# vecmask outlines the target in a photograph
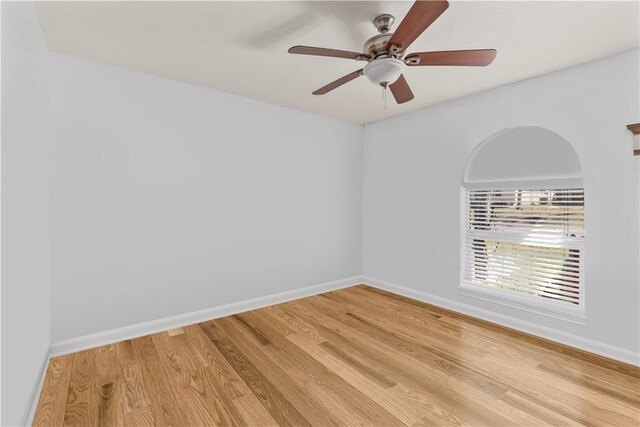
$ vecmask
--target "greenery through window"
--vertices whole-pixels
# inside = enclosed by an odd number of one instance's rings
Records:
[[[567,189],[508,190],[500,189],[467,189],[466,194],[466,220],[463,281],[471,285],[547,300],[576,305],[581,305],[582,283],[581,270],[582,244],[584,237],[584,190],[580,188]]]

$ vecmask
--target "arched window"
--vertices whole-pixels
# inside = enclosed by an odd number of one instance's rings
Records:
[[[462,254],[461,289],[465,294],[577,322],[583,322],[585,305],[584,270],[584,191],[582,169],[577,155],[569,143],[557,134],[545,129],[534,127],[519,127],[501,131],[481,143],[472,153],[468,161],[462,184]]]

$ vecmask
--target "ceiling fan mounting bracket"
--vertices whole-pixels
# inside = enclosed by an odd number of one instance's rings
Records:
[[[373,24],[379,32],[383,34],[389,32],[395,20],[394,16],[389,14],[382,14],[375,17],[373,21],[372,20]]]

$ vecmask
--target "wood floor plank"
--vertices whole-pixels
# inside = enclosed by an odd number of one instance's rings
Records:
[[[535,401],[522,395],[522,394],[509,391],[499,398],[500,400],[523,411],[533,415],[541,419],[549,426],[573,426],[584,425],[584,424],[576,420],[566,416],[554,410],[539,404]]]
[[[360,341],[360,355],[373,358],[383,370],[390,370],[389,375],[393,375],[412,387],[416,387],[431,398],[440,403],[441,407],[450,412],[458,405],[458,411],[464,408],[465,416],[477,424],[481,422],[491,425],[511,425],[515,424],[538,425],[539,421],[516,409],[507,407],[499,408],[499,402],[496,398],[506,391],[494,386],[471,387],[466,381],[474,381],[479,385],[484,381],[478,376],[469,378],[456,374],[452,375],[445,373],[437,363],[420,363],[419,356],[424,354],[414,346],[395,343],[395,339],[389,334],[384,335],[369,328],[367,334],[342,322],[337,312],[331,310],[326,307],[318,308],[319,300],[313,302],[300,303],[296,309],[308,309],[308,319],[333,332],[332,341],[337,344],[347,345],[342,341],[346,338],[350,341]],[[452,369],[449,363],[444,370]],[[412,360],[416,356],[417,361]],[[329,311],[330,315],[324,314]]]
[[[96,424],[101,426],[124,425],[124,402],[122,397],[123,389],[120,366],[117,360],[115,345],[109,345],[103,347],[97,348],[95,352],[95,382],[96,392],[94,396],[97,400],[97,417]]]
[[[593,422],[598,425],[612,423],[616,425],[631,425],[635,422],[630,415],[634,409],[622,402],[603,394],[593,393],[585,388],[578,387],[572,384],[562,384],[558,377],[554,377],[538,371],[521,370],[515,369],[506,362],[499,358],[486,359],[477,367],[485,372],[490,371],[495,378],[502,383],[511,386],[514,393],[519,394],[526,398],[537,402],[539,406],[545,407],[565,416],[586,424]],[[526,390],[518,390],[517,385],[523,381],[529,385]]]
[[[630,404],[633,408],[638,406],[637,392],[624,393],[602,384],[598,385],[593,382],[585,381],[584,377],[575,374],[571,377],[567,375],[553,376],[543,370],[533,369],[526,369],[517,375],[521,377],[525,373],[531,374],[527,379],[530,385],[529,390],[531,390],[531,385],[539,384],[540,396],[548,395],[553,390],[556,383],[563,383],[564,392],[557,392],[558,400],[562,404],[562,398],[570,396],[573,400],[569,406],[575,406],[575,397],[591,401],[600,402],[602,407],[600,418],[603,422],[611,418],[610,410],[617,414],[625,410],[618,405]],[[501,374],[512,369],[512,358],[499,351],[485,356],[480,360],[475,360],[474,369],[479,370],[481,365],[485,366],[484,372],[490,372],[495,377],[494,369],[500,366],[499,359],[504,365],[497,373]],[[573,386],[576,381],[581,381],[581,387]],[[509,376],[504,376],[502,383],[507,383]],[[599,416],[591,412],[590,418]],[[486,360],[491,360],[494,362],[487,364]],[[456,360],[450,354],[448,358]],[[620,422],[629,422],[623,418]],[[570,389],[573,393],[565,393]],[[511,378],[517,373],[512,372]],[[619,394],[626,394],[621,398]]]
[[[360,411],[354,411],[350,408],[348,403],[343,401],[338,394],[333,392],[322,380],[309,371],[302,369],[280,352],[272,353],[268,347],[265,351],[265,356],[271,362],[279,365],[287,376],[290,383],[295,383],[301,396],[308,401],[303,404],[300,399],[289,396],[293,405],[314,425],[341,426],[346,425],[364,425],[369,424],[365,415]]]
[[[125,414],[133,412],[142,407],[149,407],[149,400],[145,392],[144,388],[141,368],[137,358],[131,341],[127,340],[115,344],[115,350],[120,369],[123,391],[123,407]]]
[[[370,336],[377,336],[380,340],[404,347],[411,342],[409,347],[415,351],[410,356],[430,361],[429,364],[445,367],[453,376],[476,382],[476,386],[481,390],[498,387],[503,389],[501,394],[507,391],[506,387],[516,387],[512,379],[516,378],[518,382],[525,379],[529,385],[528,396],[540,398],[547,404],[568,416],[579,417],[578,410],[583,413],[582,421],[593,419],[602,423],[613,419],[623,424],[633,421],[623,414],[625,410],[621,405],[625,404],[603,393],[593,392],[583,387],[575,387],[569,382],[565,383],[562,392],[555,386],[555,382],[563,382],[562,378],[554,377],[543,372],[529,369],[521,370],[513,370],[509,361],[500,353],[468,360],[474,364],[472,369],[464,369],[466,360],[461,360],[454,355],[422,346],[419,341],[411,337],[411,331],[404,330],[396,325],[395,331],[391,331],[385,323],[374,324],[372,320],[366,320],[348,312],[337,314],[345,324],[364,331]],[[597,402],[600,406],[588,406],[589,412],[585,411],[587,401]],[[503,367],[494,373],[494,368],[501,365],[500,361],[504,361]],[[347,304],[347,308],[352,311],[353,305]],[[326,302],[323,298],[318,301]],[[567,388],[571,393],[566,393]],[[492,360],[491,364],[486,362]],[[448,362],[453,360],[454,364]]]
[[[151,336],[147,336],[131,340],[138,360],[142,370],[144,387],[146,395],[150,398],[150,407],[155,423],[160,426],[177,426],[188,425],[181,411],[181,406],[176,399],[169,377],[157,349]]]
[[[542,362],[536,366],[536,369],[545,372],[552,374],[557,377],[565,379],[567,381],[593,391],[609,395],[618,400],[629,404],[634,407],[640,407],[640,387],[636,390],[632,390],[628,387],[622,387],[616,384],[610,382],[605,378],[596,377],[593,373],[572,369],[566,366],[560,367],[552,362]]]
[[[362,285],[137,338],[51,359],[34,419],[34,426],[128,426],[333,426],[356,425],[379,426],[557,426],[591,425],[640,426],[640,369],[445,309]]]
[[[237,408],[233,401],[249,395],[253,394],[249,392],[239,397],[234,397],[226,392],[228,389],[226,380],[220,381],[219,371],[212,367],[208,367],[203,370],[206,389],[212,398],[207,399],[206,403],[212,408],[216,417],[215,425],[245,425],[245,418]]]
[[[185,369],[185,364],[183,360],[180,356],[169,334],[165,332],[161,332],[150,336],[153,346],[156,350],[160,360],[166,371],[170,373],[171,376],[180,376],[184,375]]]
[[[464,426],[464,424],[458,423],[454,420],[444,419],[439,417],[435,414],[431,414],[426,416],[417,422],[411,425],[411,427],[442,427],[440,426],[451,427]]]
[[[404,400],[406,404],[419,406],[422,410],[422,414],[425,415],[422,419],[417,421],[417,424],[427,421],[435,426],[448,425],[461,426],[466,424],[454,413],[447,411],[436,405],[425,396],[408,387],[400,383],[393,387],[393,391],[399,395]]]
[[[117,380],[112,382],[96,384],[97,390],[95,396],[97,400],[97,417],[96,424],[102,426],[115,426],[124,424],[124,404],[121,398],[122,388],[120,380]]]
[[[210,349],[203,346],[194,339],[193,330],[188,335],[185,328],[181,328],[181,334],[169,334],[173,350],[178,358],[183,362],[181,375],[173,375],[170,379],[176,398],[182,405],[187,424],[192,425],[222,425],[226,426],[242,424],[242,418],[234,406],[230,403],[231,398],[225,392],[225,383],[220,383],[219,379],[209,365]],[[169,368],[169,375],[174,372]]]
[[[315,328],[286,312],[280,304],[276,306],[268,307],[268,309],[263,311],[265,316],[270,316],[273,321],[272,326],[277,327],[282,327],[286,328],[286,333],[283,333],[284,336],[301,333],[308,335],[318,342],[322,342],[325,340]]]
[[[169,336],[176,336],[184,333],[184,329],[182,328],[174,328],[176,329],[171,329],[166,331]]]
[[[64,422],[64,426],[91,426],[98,425],[98,400],[96,397],[97,388],[95,378],[96,374],[95,357],[95,349],[78,352],[73,355],[73,366],[66,403]]]
[[[240,334],[233,335],[235,344],[245,357],[253,361],[254,368],[259,372],[269,373],[269,380],[272,384],[293,407],[312,425],[339,425],[334,414],[319,405],[316,399],[309,395],[306,384],[300,384],[286,372],[287,367],[278,365],[265,355],[250,337],[244,336]],[[274,413],[271,403],[262,396],[262,392],[260,389],[252,391],[254,393],[276,421],[280,416],[279,412]],[[219,328],[219,334],[231,333],[233,329],[225,331],[224,320],[220,326],[217,321],[213,326]]]
[[[511,362],[523,367],[527,366],[534,370],[543,363],[547,366],[554,366],[556,370],[574,372],[574,378],[589,376],[594,378],[593,385],[602,389],[608,389],[612,386],[624,388],[625,400],[634,400],[639,391],[637,375],[629,371],[629,366],[618,362],[614,363],[609,362],[596,364],[593,360],[577,363],[569,351],[558,352],[551,348],[536,345],[539,339],[523,333],[525,339],[514,339],[514,335],[522,334],[506,328],[426,304],[412,300],[369,287],[356,287],[354,294],[361,298],[366,298],[367,293],[375,295],[383,294],[406,306],[398,308],[399,312],[405,312],[407,307],[428,311],[433,307],[434,311],[441,314],[441,324],[454,327],[464,333],[464,344],[472,343],[475,337],[482,340],[475,345],[480,347],[480,342],[484,343],[483,347],[509,358]],[[611,369],[611,366],[624,365],[624,368]],[[440,327],[431,323],[429,327]]]
[[[251,361],[238,348],[225,334],[215,322],[205,322],[201,325],[204,331],[220,352],[234,368],[262,404],[269,412],[279,425],[295,425],[305,426],[310,424],[304,417],[283,395],[267,378],[263,373],[259,371]]]
[[[391,387],[386,387],[376,382],[372,378],[367,372],[362,373],[348,365],[346,365],[338,358],[323,349],[323,347],[309,340],[303,334],[298,335],[291,335],[286,338],[305,351],[310,355],[333,371],[340,372],[342,377],[352,386],[361,390],[367,390],[367,394],[380,406],[404,424],[409,425],[413,424],[419,420],[424,416],[424,408],[406,399],[398,393],[394,391],[392,387],[398,384],[394,383]]]
[[[179,356],[184,362],[184,366],[188,371],[192,371],[205,368],[209,365],[205,355],[201,352],[201,348],[188,336],[184,333],[176,335],[170,336],[170,340],[174,346]]]
[[[366,295],[353,295],[333,292],[320,296],[334,302],[339,302],[338,306],[348,308],[350,312],[367,319],[371,322],[390,326],[393,330],[397,330],[424,341],[431,347],[446,351],[450,354],[460,357],[467,356],[471,359],[484,356],[490,353],[495,345],[491,342],[452,328],[442,327],[441,316],[426,316],[422,313],[413,312],[393,304],[393,301],[374,299]],[[423,326],[416,329],[416,324]]]
[[[95,364],[96,380],[99,384],[115,382],[120,377],[120,372],[119,365],[116,361],[117,357],[115,349],[115,345],[111,344],[112,345],[102,346],[94,349],[95,357]]]
[[[307,400],[313,401],[316,412],[310,421],[314,424],[322,423],[327,424],[330,417],[332,423],[339,426],[344,425],[357,425],[370,424],[366,413],[359,408],[354,408],[353,404],[344,399],[342,395],[328,384],[326,374],[320,373],[313,368],[301,364],[290,354],[294,351],[291,346],[285,350],[275,346],[266,346],[260,350],[272,363],[280,367],[292,382],[296,383],[303,393]]]
[[[69,384],[71,377],[73,361],[73,355],[66,355],[51,359],[47,371],[43,388],[36,411],[33,425],[38,427],[55,426],[63,425],[67,397],[69,388]]]
[[[187,336],[193,341],[194,345],[198,347],[200,352],[204,357],[207,362],[207,371],[212,381],[216,384],[216,388],[220,390],[220,394],[224,395],[226,399],[234,400],[251,393],[248,387],[218,349],[208,338],[199,325],[192,325],[184,328]]]
[[[533,345],[538,348],[544,348],[562,355],[598,366],[605,366],[609,369],[614,370],[621,374],[630,376],[640,379],[640,368],[619,362],[616,362],[601,356],[574,348],[536,336],[522,332],[456,312],[419,301],[379,289],[364,285],[360,285],[353,288],[356,290],[364,290],[381,295],[381,296],[401,301],[406,304],[413,305],[422,309],[428,308],[430,312],[452,317],[461,320],[470,325],[478,326],[481,329],[489,331],[496,331],[500,335],[508,337],[514,341],[522,341]]]
[[[243,420],[243,424],[247,426],[264,427],[270,427],[278,424],[260,402],[254,394],[248,394],[234,400],[233,403]]]
[[[124,415],[124,426],[129,427],[153,427],[157,425],[157,424],[153,416],[152,410],[150,405],[138,407]]]
[[[344,379],[308,354],[297,347],[281,336],[263,319],[259,313],[248,312],[241,315],[247,323],[258,329],[274,343],[273,350],[285,354],[309,373],[319,379],[330,388],[332,392],[339,396],[339,400],[348,403],[352,414],[360,412],[370,424],[391,426],[401,424],[398,419],[368,397],[366,391],[353,387]]]
[[[563,379],[553,378],[538,371],[527,369],[518,372],[512,370],[513,358],[504,357],[502,351],[498,353],[484,357],[480,363],[473,364],[475,369],[483,370],[504,384],[516,385],[524,380],[529,386],[521,392],[530,399],[538,398],[540,407],[549,406],[565,416],[573,417],[579,421],[587,424],[591,419],[604,424],[612,422],[616,424],[623,425],[634,422],[633,415],[634,410],[630,411],[620,406],[630,402],[633,408],[639,407],[632,397],[611,401],[610,396],[593,394],[585,396],[590,390],[586,387],[574,388],[572,384],[565,384],[562,392],[554,386]],[[622,369],[619,373],[627,374],[628,369]],[[492,363],[486,363],[486,359],[492,359]],[[636,389],[638,389],[638,382],[636,381]],[[502,360],[503,364],[496,362]]]
[[[174,391],[176,398],[180,403],[187,425],[201,426],[218,425],[235,425],[237,424],[227,410],[219,395],[212,393],[212,388],[206,384],[204,370],[186,370],[181,377],[172,377],[170,381]]]

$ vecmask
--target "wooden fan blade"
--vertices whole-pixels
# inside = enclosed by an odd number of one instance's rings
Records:
[[[292,54],[297,54],[329,57],[342,58],[357,60],[366,60],[370,59],[370,55],[359,52],[355,52],[340,50],[324,48],[305,46],[293,46],[287,51]]]
[[[327,93],[348,82],[362,75],[363,75],[363,69],[360,69],[344,76],[332,82],[313,92],[313,95],[322,95]]]
[[[388,42],[387,46],[395,45],[399,47],[399,51],[403,51],[407,49],[411,43],[417,39],[449,6],[448,1],[417,0],[413,5],[407,14],[397,28]]]
[[[399,75],[401,76],[393,84],[389,85],[389,87],[397,103],[400,104],[407,102],[413,99],[414,95],[409,86],[406,80],[403,75]]]
[[[438,51],[430,52],[424,52],[412,53],[406,56],[407,65],[412,66],[485,66],[490,64],[496,56],[497,52],[495,49],[479,49],[477,50]],[[416,64],[411,61],[412,58],[418,58],[420,61]]]

